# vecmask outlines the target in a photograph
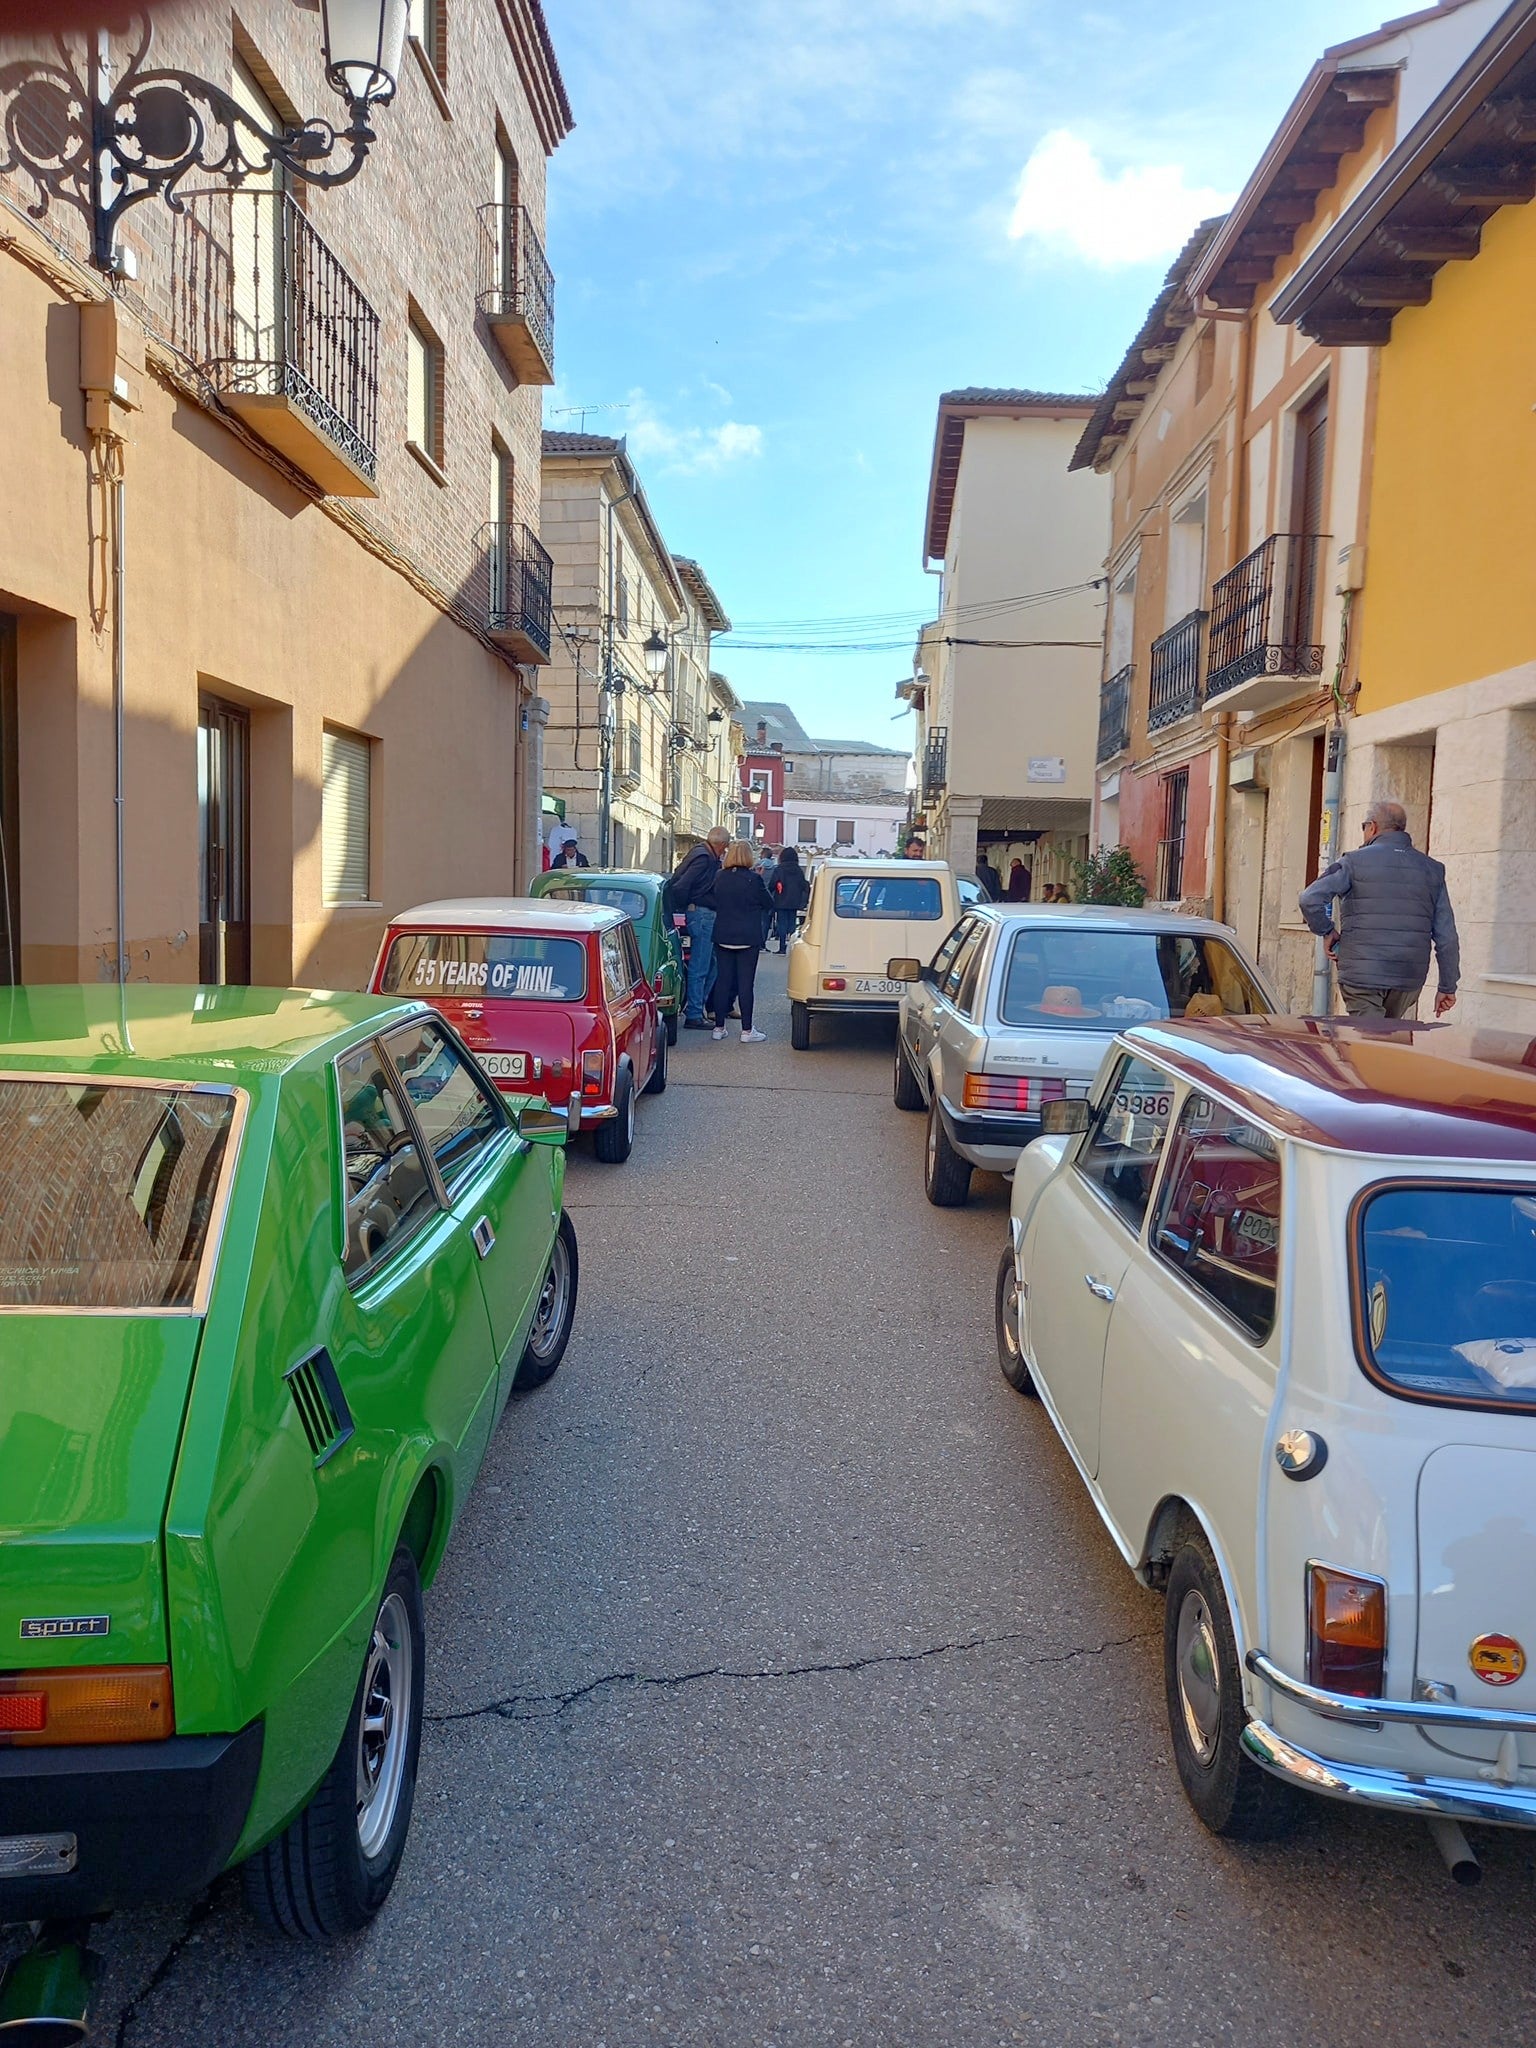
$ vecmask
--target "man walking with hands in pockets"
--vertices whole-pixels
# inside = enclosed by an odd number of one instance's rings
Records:
[[[1441,1017],[1454,1006],[1459,975],[1459,941],[1442,865],[1415,848],[1407,830],[1406,812],[1399,803],[1383,799],[1371,805],[1362,822],[1362,845],[1345,853],[1302,892],[1298,905],[1309,928],[1324,939],[1337,969],[1341,997],[1350,1016],[1404,1017],[1413,1010],[1428,972],[1432,946],[1439,974],[1434,1015]],[[1335,926],[1332,910],[1337,898],[1342,928]]]

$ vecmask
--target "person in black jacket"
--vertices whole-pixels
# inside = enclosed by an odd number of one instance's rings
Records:
[[[666,887],[664,907],[668,915],[684,920],[690,943],[684,1005],[683,1029],[705,1029],[705,1009],[715,969],[713,935],[715,918],[713,891],[729,836],[723,827],[715,826],[703,841],[693,847],[673,872]]]
[[[798,852],[794,846],[784,846],[768,885],[773,902],[779,952],[786,953],[788,939],[794,930],[798,914],[805,908],[809,894],[809,884],[800,864]]]
[[[772,909],[772,900],[753,864],[753,851],[750,843],[740,839],[729,844],[713,890],[716,977],[713,996],[714,1039],[723,1039],[733,1003],[739,1004],[742,1042],[763,1043],[766,1035],[753,1028],[754,991],[764,915]]]

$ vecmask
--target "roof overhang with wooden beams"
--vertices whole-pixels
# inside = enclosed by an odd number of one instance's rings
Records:
[[[573,115],[541,0],[497,0],[498,11],[512,51],[543,149],[549,156],[574,127]]]
[[[1313,219],[1320,196],[1336,184],[1341,160],[1361,149],[1370,116],[1395,96],[1397,77],[1395,69],[1343,69],[1325,59],[1312,73],[1225,222],[1190,273],[1188,295],[1197,305],[1205,299],[1226,312],[1250,311],[1259,288],[1270,280],[1278,263],[1291,254],[1298,234]]]
[[[926,514],[924,563],[945,558],[968,420],[983,418],[1031,418],[1055,420],[1089,418],[1097,402],[1089,395],[1047,393],[1030,390],[971,387],[940,395]]]
[[[683,584],[693,599],[712,634],[725,634],[731,631],[731,622],[701,567],[696,560],[675,554],[672,558],[674,566]]]
[[[1186,288],[1191,270],[1222,224],[1222,215],[1201,222],[1177,256],[1138,333],[1102,396],[1095,405],[1068,466],[1072,471],[1090,468],[1103,472],[1126,442],[1134,423],[1176,351],[1181,334],[1194,324],[1195,315]]]
[[[1477,255],[1482,226],[1499,208],[1536,198],[1536,0],[1516,0],[1277,297],[1271,310],[1277,322],[1293,324],[1324,346],[1379,345],[1389,341],[1395,314],[1405,306],[1427,303],[1441,265]]]

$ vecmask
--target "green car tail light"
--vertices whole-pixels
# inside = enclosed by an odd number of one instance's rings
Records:
[[[0,1748],[136,1742],[165,1739],[175,1732],[170,1668],[164,1665],[81,1668],[0,1675]]]

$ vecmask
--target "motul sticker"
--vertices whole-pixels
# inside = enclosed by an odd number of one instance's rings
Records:
[[[1470,1646],[1468,1660],[1471,1670],[1485,1683],[1496,1686],[1508,1685],[1519,1679],[1526,1670],[1526,1655],[1520,1643],[1507,1635],[1491,1633],[1479,1636]]]
[[[23,1640],[104,1637],[110,1633],[110,1617],[102,1615],[79,1617],[56,1617],[22,1618],[20,1625],[20,1634]]]

